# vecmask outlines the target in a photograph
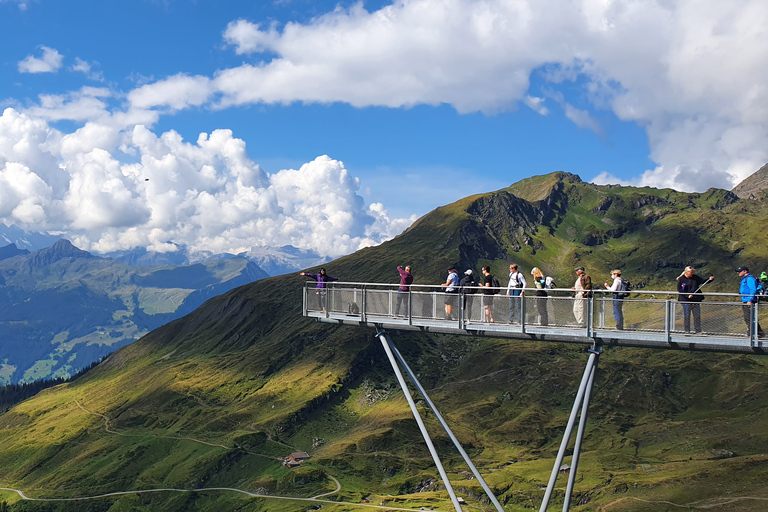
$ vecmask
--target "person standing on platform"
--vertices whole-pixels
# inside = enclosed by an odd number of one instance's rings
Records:
[[[493,310],[493,297],[498,291],[492,287],[494,278],[490,272],[490,267],[487,266],[482,267],[483,279],[483,286],[485,287],[483,299],[484,303],[485,322],[490,323],[494,323]]]
[[[534,267],[531,272],[536,290],[536,306],[540,321],[540,325],[544,326],[548,325],[547,297],[548,295],[546,291],[546,278],[538,267]]]
[[[752,318],[754,306],[757,302],[757,279],[749,273],[749,269],[745,266],[741,266],[736,269],[740,278],[741,278],[739,291],[741,297],[744,320],[748,327],[748,331],[747,335],[751,337],[753,333],[753,325]],[[764,337],[764,333],[759,323],[757,324],[757,337]]]
[[[510,266],[509,281],[507,287],[506,295],[509,296],[509,324],[520,322],[521,309],[521,300],[523,299],[524,289],[527,285],[524,277],[522,273],[518,271],[518,264],[511,264]]]
[[[308,277],[317,281],[316,289],[316,293],[318,301],[318,308],[325,312],[326,312],[326,282],[336,281],[340,280],[335,277],[328,276],[325,269],[321,268],[321,272],[317,274],[302,272],[299,275]]]
[[[694,331],[697,335],[702,333],[701,314],[701,303],[704,299],[704,295],[700,291],[703,286],[714,279],[714,275],[705,280],[697,274],[692,266],[687,266],[677,280],[678,301],[682,303],[683,309],[684,332],[689,333],[691,332],[690,320],[693,315]]]
[[[404,316],[409,316],[410,286],[413,281],[413,277],[411,273],[411,266],[407,265],[404,270],[402,266],[398,266],[397,269],[400,275],[400,284],[397,295],[396,302],[395,316],[399,316],[401,307],[401,304],[405,303],[405,311]]]
[[[452,313],[452,309],[457,303],[459,279],[454,265],[448,268],[448,273],[447,281],[441,285],[445,290],[445,298],[444,302],[445,306],[445,318],[450,321],[454,320]]]
[[[592,287],[591,278],[585,272],[585,268],[580,266],[575,269],[577,274],[577,278],[573,287],[572,288],[575,292],[574,297],[573,312],[576,322],[580,325],[584,325],[584,309],[587,302],[587,298],[591,297],[592,293]]]
[[[463,295],[463,309],[465,312],[465,320],[468,324],[471,320],[471,316],[474,299],[474,295],[477,291],[473,288],[477,286],[473,270],[469,269],[465,271],[465,272],[459,283],[460,289]]]
[[[604,283],[605,287],[609,290],[613,292],[613,312],[617,330],[623,330],[624,319],[623,318],[623,296],[619,293],[624,290],[623,284],[623,280],[621,277],[621,270],[617,269],[611,271],[611,276],[613,280],[612,284]]]

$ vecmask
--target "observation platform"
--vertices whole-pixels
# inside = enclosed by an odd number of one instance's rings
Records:
[[[331,324],[373,327],[379,330],[409,330],[436,333],[494,337],[536,341],[577,343],[600,347],[625,346],[665,349],[699,350],[733,353],[768,354],[768,338],[759,338],[754,327],[749,335],[740,294],[706,293],[706,300],[694,306],[700,310],[701,333],[696,333],[695,311],[690,312],[690,332],[685,332],[684,303],[677,300],[677,291],[633,290],[627,299],[612,299],[613,292],[595,289],[591,298],[575,298],[572,289],[550,289],[547,297],[537,297],[535,288],[525,289],[522,297],[507,297],[505,288],[499,289],[497,294],[487,295],[488,288],[466,288],[457,293],[443,293],[438,286],[411,285],[411,292],[399,293],[397,284],[328,282],[324,291],[316,288],[316,282],[310,280],[303,287],[303,315]],[[751,323],[768,327],[768,304],[754,304],[748,312]],[[624,319],[623,330],[616,329],[613,310],[615,302],[620,302]],[[452,319],[446,318],[445,307],[446,299],[452,304]],[[576,318],[574,308],[583,310],[583,320],[580,324]],[[517,311],[509,318],[513,300],[518,303]]]

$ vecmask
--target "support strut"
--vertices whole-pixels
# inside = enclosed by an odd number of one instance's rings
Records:
[[[419,427],[448,493],[457,512],[462,512],[462,509],[433,444],[404,379],[396,360],[390,347],[391,342],[386,332],[380,330],[377,334],[381,342],[406,399],[412,411],[414,417]]]
[[[400,363],[436,418],[452,441],[477,480],[481,485],[498,512],[504,512],[503,508],[498,501],[496,497],[472,462],[468,455],[443,418],[436,407],[427,394],[426,391],[420,383],[415,374],[410,368],[399,351],[391,340],[387,337],[387,341],[398,362]]]
[[[594,380],[594,375],[601,350],[599,348],[590,350],[590,355],[573,406],[553,468],[545,494],[539,512],[545,512],[548,508],[551,497],[567,448],[580,407],[583,405],[578,436],[583,436],[586,419],[586,411],[588,407],[589,398]],[[574,449],[573,462],[569,477],[569,482],[563,510],[567,512],[570,506],[570,495],[575,477],[582,437],[578,437]]]

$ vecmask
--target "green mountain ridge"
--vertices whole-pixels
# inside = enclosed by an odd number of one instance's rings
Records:
[[[19,488],[32,497],[74,497],[135,489],[229,487],[262,494],[307,497],[333,491],[337,478],[342,490],[327,499],[449,511],[452,507],[372,329],[320,325],[301,316],[301,276],[267,278],[212,298],[188,316],[165,325],[116,352],[82,378],[47,390],[0,415],[0,487]],[[730,292],[736,288],[735,265],[763,265],[768,242],[758,235],[768,216],[765,202],[742,200],[728,191],[714,189],[701,194],[587,184],[571,174],[532,177],[495,192],[470,197],[430,212],[395,239],[324,265],[330,274],[348,281],[397,282],[396,265],[412,264],[417,284],[440,284],[452,263],[473,269],[488,263],[499,276],[513,260],[527,272],[535,264],[567,286],[578,262],[597,278],[618,266],[634,282],[655,289],[671,289],[682,268],[689,263],[717,276],[713,288]],[[761,510],[767,497],[768,401],[761,389],[768,369],[763,357],[612,348],[604,351],[597,376],[572,510]],[[508,512],[538,509],[586,359],[580,348],[571,345],[393,332],[392,337]],[[126,495],[78,503],[96,510],[307,510],[317,504],[211,493]],[[490,510],[475,479],[469,479],[463,463],[422,403],[420,407],[456,490],[468,501],[468,510]],[[35,504],[1,491],[13,510],[71,510],[66,503]],[[300,449],[313,456],[300,467],[288,470],[278,458]],[[325,511],[357,510],[354,505],[322,503]]]

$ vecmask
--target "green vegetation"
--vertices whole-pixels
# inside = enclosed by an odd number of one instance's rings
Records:
[[[371,329],[327,326],[301,317],[301,276],[262,280],[216,297],[183,319],[171,322],[116,352],[81,379],[45,390],[0,415],[0,487],[20,489],[30,497],[64,498],[140,489],[229,487],[254,493],[309,498],[341,488],[325,500],[447,511],[452,508],[402,394]],[[597,277],[618,266],[636,285],[670,289],[684,265],[693,264],[717,275],[713,289],[734,290],[736,264],[764,265],[768,242],[757,234],[768,218],[766,203],[737,199],[728,192],[713,190],[703,194],[585,184],[574,176],[559,173],[524,181],[500,191],[465,199],[426,215],[396,239],[326,264],[329,274],[351,281],[396,282],[395,265],[411,263],[418,284],[441,283],[448,263],[474,268],[487,261],[502,275],[513,260],[527,271],[535,264],[569,287],[576,262]],[[768,493],[768,398],[762,388],[768,377],[768,360],[762,357],[611,348],[601,358],[576,486],[573,511],[763,510]],[[580,348],[569,345],[395,332],[390,333],[508,512],[538,509],[586,358]],[[228,490],[190,493],[150,493],[115,496],[77,504],[97,510],[201,510],[305,511],[320,503],[251,497]],[[467,510],[487,510],[480,487],[422,402],[417,402],[458,493],[468,502]],[[67,510],[67,503],[24,503],[15,493],[0,492],[12,510]],[[281,458],[300,449],[313,456],[296,469],[282,466]],[[354,505],[322,503],[323,511],[357,510]],[[562,502],[564,482],[555,497]]]

